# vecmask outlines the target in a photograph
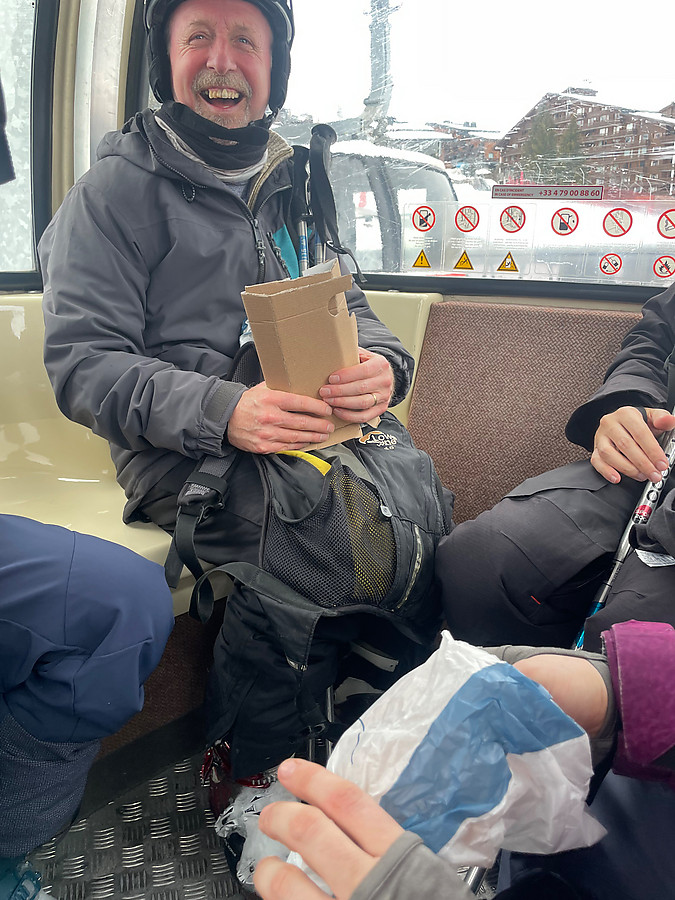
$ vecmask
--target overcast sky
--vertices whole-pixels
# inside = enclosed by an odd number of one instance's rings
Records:
[[[400,8],[391,15],[393,92],[390,114],[404,121],[475,121],[479,128],[505,132],[548,91],[561,91],[570,85],[594,87],[607,102],[655,112],[675,99],[675,68],[672,51],[672,6],[661,0],[631,6],[630,11],[594,0],[567,0],[557,8],[540,0],[485,0],[480,4],[454,4],[449,0],[389,0]],[[297,34],[287,109],[325,119],[358,115],[370,85],[369,0],[294,0]]]

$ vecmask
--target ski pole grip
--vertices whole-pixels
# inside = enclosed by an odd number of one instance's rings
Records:
[[[329,125],[321,123],[314,126],[311,131],[310,148],[310,154],[317,153],[321,155],[324,168],[326,172],[329,170],[330,156],[330,149],[337,139],[337,135],[334,129]]]

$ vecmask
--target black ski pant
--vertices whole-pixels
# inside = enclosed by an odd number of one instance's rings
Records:
[[[609,569],[614,552],[645,484],[624,477],[618,485],[611,485],[585,461],[571,464],[525,481],[492,508],[470,521],[459,524],[438,546],[436,565],[447,626],[455,638],[479,645],[518,644],[570,647],[582,628],[597,591]],[[615,622],[633,619],[675,622],[675,566],[649,567],[634,552],[623,566],[605,608],[586,622],[584,649],[600,650],[600,633]],[[650,520],[649,531],[664,535],[675,532],[674,491],[670,492]],[[661,553],[668,551],[669,537],[662,537]]]

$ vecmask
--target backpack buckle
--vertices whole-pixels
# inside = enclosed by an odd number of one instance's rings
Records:
[[[198,524],[215,512],[224,508],[224,499],[222,493],[211,487],[194,482],[186,482],[178,495],[177,502],[180,513],[195,517]]]

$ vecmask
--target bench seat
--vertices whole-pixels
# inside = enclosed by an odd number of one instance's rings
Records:
[[[107,443],[88,429],[66,419],[58,409],[42,360],[44,330],[40,294],[0,295],[0,378],[3,386],[0,397],[0,513],[18,515],[88,533],[129,548],[157,563],[163,564],[171,538],[156,525],[142,523],[124,524],[121,518],[126,496],[117,482]],[[185,571],[180,585],[174,593],[174,610],[177,615],[187,610],[193,578]]]

